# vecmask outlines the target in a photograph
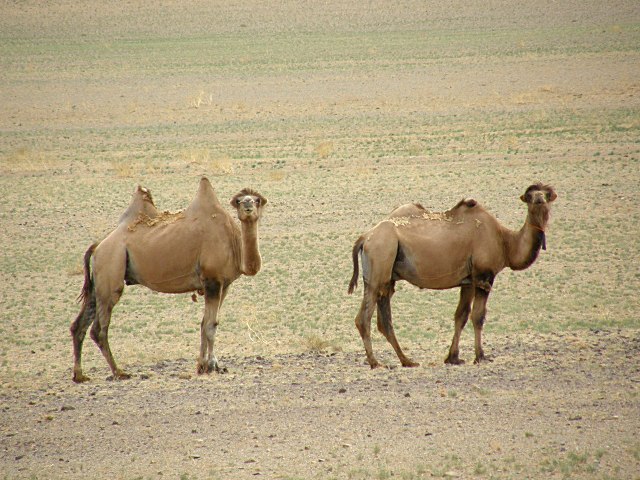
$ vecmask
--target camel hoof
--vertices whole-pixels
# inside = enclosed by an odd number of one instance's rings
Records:
[[[413,360],[408,360],[404,362],[402,362],[402,366],[405,367],[410,368],[419,367],[420,365],[420,363],[412,361]]]
[[[204,374],[208,374],[212,372],[220,373],[221,374],[228,373],[228,369],[225,367],[220,367],[218,363],[211,362],[204,364],[197,364],[197,374],[199,375]]]
[[[465,361],[456,357],[447,357],[444,362],[445,364],[456,365],[461,365],[465,364]]]
[[[90,377],[86,376],[83,374],[74,374],[73,378],[73,382],[78,383],[82,383],[90,381]]]
[[[112,375],[112,376],[107,378],[107,380],[126,380],[131,378],[131,376],[129,373],[119,370]]]
[[[493,359],[490,357],[483,355],[479,357],[478,357],[474,360],[474,364],[478,365],[478,364],[482,363],[493,362]]]

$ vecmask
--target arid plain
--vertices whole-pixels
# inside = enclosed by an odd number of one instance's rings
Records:
[[[640,181],[640,13],[636,2],[472,1],[328,2],[76,2],[1,2],[0,13],[0,478],[362,479],[477,478],[640,479],[640,301],[640,211],[637,198]],[[235,281],[221,310],[217,340],[218,356],[227,374],[195,375],[203,302],[129,286],[114,312],[109,337],[116,360],[133,375],[129,381],[113,381],[104,359],[89,338],[85,343],[84,366],[92,381],[77,385],[71,381],[72,353],[69,325],[78,313],[84,250],[112,230],[137,184],[150,188],[159,209],[177,211],[189,205],[202,175],[208,176],[223,204],[244,186],[254,188],[270,200],[260,224],[261,273]],[[416,200],[433,211],[445,211],[464,197],[473,197],[513,230],[523,225],[527,209],[518,197],[537,180],[552,184],[558,193],[547,234],[547,249],[529,270],[502,272],[495,281],[485,328],[485,350],[495,361],[474,366],[472,326],[462,333],[461,355],[468,363],[454,367],[443,364],[451,338],[458,291],[422,291],[400,282],[392,303],[399,343],[421,366],[402,369],[391,347],[376,330],[373,335],[375,353],[390,369],[370,370],[354,322],[363,290],[347,296],[353,241],[400,204]]]

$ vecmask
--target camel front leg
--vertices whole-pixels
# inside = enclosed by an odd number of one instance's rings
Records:
[[[355,323],[363,341],[367,359],[367,361],[372,369],[384,366],[379,363],[373,354],[371,338],[371,319],[373,314],[375,303],[375,293],[372,294],[365,282],[364,295],[360,309],[355,319]]]
[[[444,362],[447,364],[459,365],[465,362],[459,358],[459,342],[462,331],[467,323],[470,312],[473,299],[473,293],[474,289],[472,285],[463,285],[461,288],[459,302],[454,316],[455,326],[454,334],[448,355]]]
[[[474,363],[477,364],[484,361],[491,361],[491,359],[485,356],[482,346],[482,331],[486,316],[486,305],[490,291],[477,287],[473,304],[473,310],[471,314],[472,322],[474,327],[475,339],[475,358]]]
[[[200,353],[197,364],[197,373],[200,374],[220,371],[219,364],[214,350],[216,333],[218,324],[218,313],[224,297],[226,293],[226,288],[223,288],[221,283],[215,280],[208,280],[204,282],[205,288],[205,309],[203,318],[201,324],[201,344]]]

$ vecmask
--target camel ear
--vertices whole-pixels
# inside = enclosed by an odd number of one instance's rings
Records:
[[[268,200],[264,197],[261,195],[256,193],[256,195],[258,198],[258,204],[261,206],[265,206],[268,202]]]
[[[525,194],[524,194],[520,196],[521,201],[525,203],[527,203],[527,199]]]
[[[557,197],[557,196],[556,192],[552,189],[550,188],[547,193],[547,201],[549,202],[553,202]]]

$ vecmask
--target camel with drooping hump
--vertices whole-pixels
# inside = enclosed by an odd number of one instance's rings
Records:
[[[240,228],[218,200],[209,180],[202,177],[195,197],[186,209],[178,213],[158,212],[148,189],[138,186],[134,192],[129,206],[120,218],[117,227],[103,240],[90,246],[84,257],[84,284],[79,298],[82,303],[81,311],[71,326],[74,356],[73,379],[76,383],[90,380],[83,373],[81,362],[82,346],[88,327],[92,325],[90,334],[104,356],[115,378],[122,379],[130,376],[116,365],[108,341],[108,332],[112,311],[122,295],[125,285],[142,285],[154,291],[165,293],[178,293],[197,292],[205,298],[204,316],[201,325],[201,345],[197,363],[197,373],[206,373],[220,369],[214,350],[214,344],[218,321],[218,312],[231,283],[242,275],[255,276],[262,266],[258,242],[258,223],[267,200],[252,189],[245,189],[236,194],[230,201],[240,221]]]
[[[372,369],[381,366],[373,354],[371,339],[371,317],[377,308],[377,327],[392,346],[404,367],[413,367],[419,365],[404,354],[395,336],[391,313],[391,301],[397,281],[404,280],[422,289],[447,289],[460,287],[459,302],[454,316],[455,326],[454,335],[445,363],[454,364],[465,363],[459,357],[459,342],[461,333],[471,315],[475,336],[475,363],[487,360],[482,347],[482,331],[486,313],[486,304],[496,275],[506,267],[516,270],[526,269],[535,262],[541,248],[546,249],[545,230],[550,217],[550,206],[558,196],[551,186],[538,183],[528,187],[520,199],[527,204],[528,212],[524,225],[516,232],[507,228],[473,199],[464,199],[447,212],[433,213],[418,204],[403,205],[392,212],[389,217],[358,238],[352,250],[353,274],[348,291],[351,295],[356,288],[359,274],[358,256],[361,256],[364,294],[355,322],[364,344],[367,360]]]

